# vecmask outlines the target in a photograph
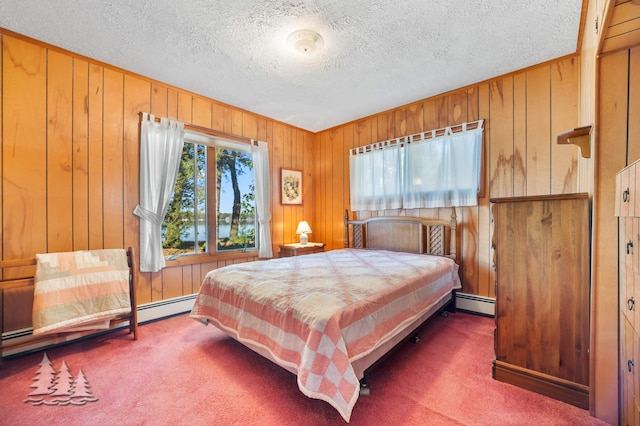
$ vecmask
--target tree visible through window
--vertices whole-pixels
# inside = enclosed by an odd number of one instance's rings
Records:
[[[256,248],[254,188],[252,156],[243,145],[225,141],[221,142],[201,135],[195,135],[186,133],[181,163],[174,190],[174,194],[163,223],[163,248],[165,256],[171,258],[180,255],[208,253],[213,246],[215,251],[243,250]]]
[[[253,166],[251,154],[227,149],[216,149],[216,163],[217,215],[217,247],[218,251],[233,249],[240,249],[255,248],[255,203],[253,175]]]

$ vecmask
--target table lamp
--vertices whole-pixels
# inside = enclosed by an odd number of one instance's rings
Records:
[[[298,225],[296,232],[296,234],[300,234],[300,245],[306,245],[308,242],[308,236],[307,234],[312,232],[312,231],[307,221],[301,221]]]

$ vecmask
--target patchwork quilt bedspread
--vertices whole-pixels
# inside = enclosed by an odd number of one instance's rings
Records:
[[[36,255],[37,264],[35,279],[33,314],[33,335],[52,333],[107,328],[111,319],[117,316],[132,311],[129,293],[129,269],[126,251],[121,249],[98,250],[40,254]]]
[[[343,249],[308,255],[232,265],[209,272],[204,280],[191,313],[194,319],[213,323],[240,341],[265,349],[282,366],[297,372],[298,387],[306,396],[324,400],[334,406],[348,422],[359,394],[359,380],[351,366],[352,362],[366,355],[391,338],[455,289],[461,288],[457,263],[445,257],[377,250]]]

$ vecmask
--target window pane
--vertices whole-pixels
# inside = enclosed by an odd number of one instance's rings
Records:
[[[240,249],[245,250],[257,247],[255,234],[256,216],[254,197],[253,165],[251,154],[230,149],[216,149],[217,196],[217,251],[235,250]]]
[[[206,187],[207,179],[207,151],[205,146],[185,141],[179,170],[172,200],[169,206],[162,228],[163,250],[166,257],[173,257],[177,255],[202,253],[207,251],[207,214],[206,203],[207,191]]]

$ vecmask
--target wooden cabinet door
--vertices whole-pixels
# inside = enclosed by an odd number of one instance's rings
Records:
[[[585,386],[589,385],[589,308],[590,304],[589,273],[590,264],[589,201],[585,193],[575,197],[516,197],[512,199],[496,199],[493,208],[495,225],[496,309],[496,360],[518,367]]]

